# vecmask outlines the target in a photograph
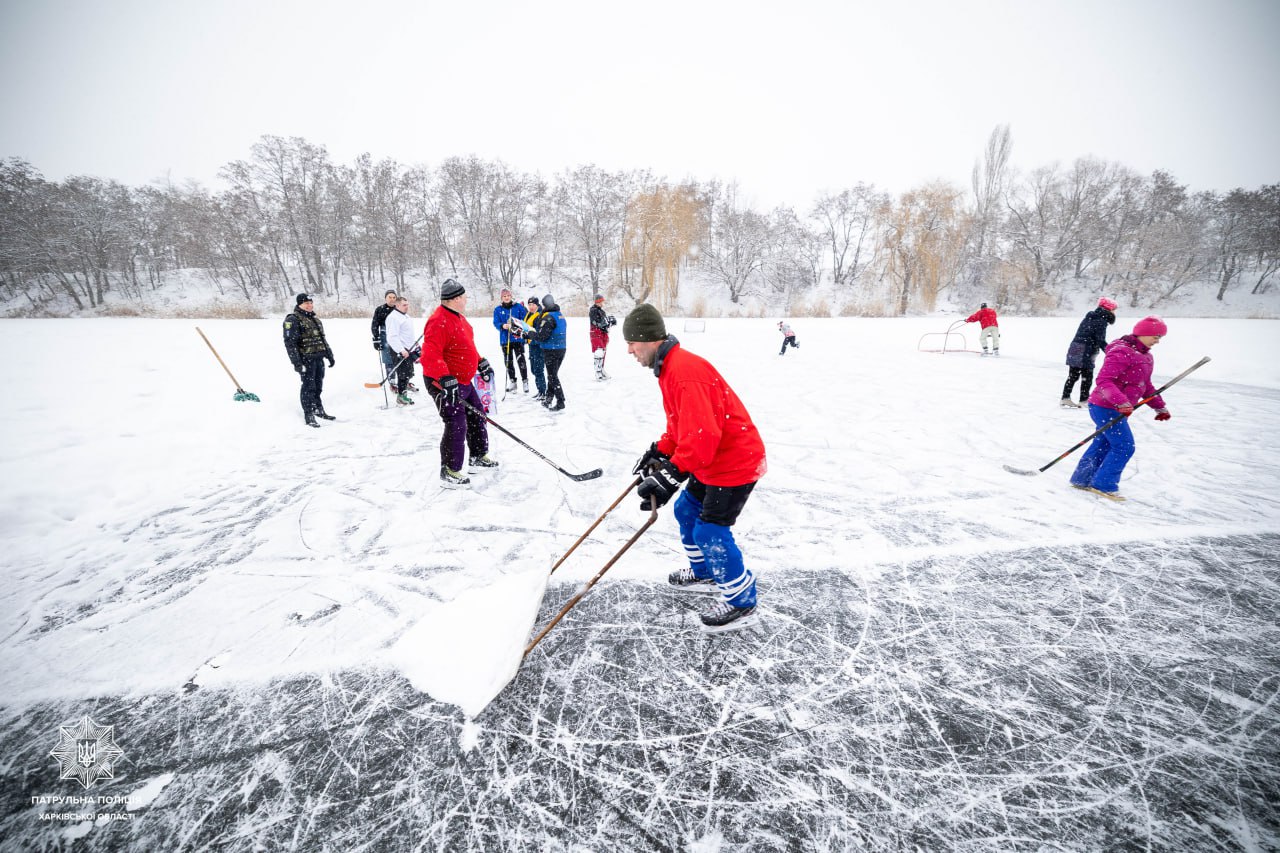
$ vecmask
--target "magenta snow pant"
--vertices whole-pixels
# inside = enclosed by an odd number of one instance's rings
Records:
[[[483,407],[476,389],[469,382],[465,385],[459,384],[459,402],[454,405],[441,405],[442,392],[433,382],[428,389],[444,423],[444,429],[440,444],[441,462],[452,471],[465,472],[468,459],[465,454],[469,445],[470,457],[481,457],[487,454],[488,448],[487,425],[482,413]],[[474,411],[464,406],[464,402],[470,404]]]
[[[1136,445],[1126,417],[1102,433],[1095,437],[1078,464],[1070,480],[1073,485],[1092,488],[1106,492],[1117,492],[1123,469],[1136,450]],[[1118,410],[1090,403],[1088,407],[1089,413],[1095,424],[1100,428],[1120,414]]]

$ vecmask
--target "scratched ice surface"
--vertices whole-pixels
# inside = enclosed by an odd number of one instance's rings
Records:
[[[555,559],[626,486],[631,462],[661,426],[653,378],[612,352],[612,382],[591,386],[589,360],[569,365],[570,408],[558,419],[516,397],[498,418],[572,471],[603,465],[602,479],[577,485],[497,436],[503,476],[479,479],[473,493],[441,492],[431,480],[438,427],[427,412],[381,411],[362,389],[330,385],[340,425],[300,435],[288,375],[245,383],[266,399],[259,409],[229,402],[229,388],[164,396],[164,369],[121,356],[85,387],[100,417],[88,423],[24,376],[29,323],[0,338],[7,396],[0,642],[0,836],[4,849],[464,850],[1273,849],[1280,847],[1280,511],[1276,335],[1200,328],[1193,350],[1227,364],[1169,399],[1174,422],[1134,424],[1140,447],[1121,487],[1133,500],[1119,508],[1065,488],[1066,463],[1037,478],[1012,477],[1001,462],[1037,467],[1080,437],[1085,415],[1025,403],[1029,386],[1060,387],[1057,344],[997,363],[918,357],[901,325],[840,320],[798,329],[807,363],[743,350],[755,327],[743,320],[732,335],[688,337],[688,345],[720,362],[764,430],[772,462],[737,531],[761,584],[761,628],[710,638],[696,630],[697,598],[682,597],[661,582],[680,554],[669,512],[537,648],[513,680],[475,720],[413,688],[396,667],[399,641],[435,609],[508,572]],[[45,821],[31,797],[83,793],[49,757],[60,727],[85,715],[113,726],[125,760],[90,793],[138,798],[130,821]],[[556,575],[540,610],[543,622],[622,544],[642,518],[628,498]],[[840,394],[807,367],[897,350],[895,371],[863,374]],[[224,324],[220,336],[278,368],[274,327]],[[91,347],[117,348],[120,326],[80,320],[74,329]],[[168,352],[182,349],[186,323],[142,326]],[[1160,355],[1164,379],[1195,359],[1176,349]],[[368,344],[352,322],[349,351]],[[802,392],[778,396],[783,379]]]

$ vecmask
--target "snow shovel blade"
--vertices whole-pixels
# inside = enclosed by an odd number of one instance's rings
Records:
[[[246,401],[261,402],[260,398],[255,394],[243,391],[243,389],[237,389],[237,390],[233,397],[233,400],[238,401]]]

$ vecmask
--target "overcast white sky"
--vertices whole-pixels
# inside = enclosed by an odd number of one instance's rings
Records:
[[[816,193],[867,181],[897,192],[938,177],[967,187],[971,168],[996,124],[1012,125],[1015,166],[1024,169],[1092,154],[1148,172],[1163,167],[1194,189],[1252,188],[1280,181],[1280,5],[1279,0],[789,0],[766,2],[527,0],[351,0],[0,0],[0,157],[24,157],[51,179],[86,173],[139,186],[166,175],[218,188],[217,171],[265,134],[305,137],[345,164],[362,152],[435,166],[446,156],[475,154],[549,176],[564,167],[592,163],[608,169],[647,168],[665,176],[734,179],[756,204],[807,206]]]

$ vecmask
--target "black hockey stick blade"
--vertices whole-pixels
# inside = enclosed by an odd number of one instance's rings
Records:
[[[577,482],[595,479],[603,475],[602,469],[597,469],[580,474],[574,474],[561,467],[488,416],[484,411],[473,406],[469,402],[462,400],[463,406],[480,417],[534,455],[554,468],[563,475]]]

